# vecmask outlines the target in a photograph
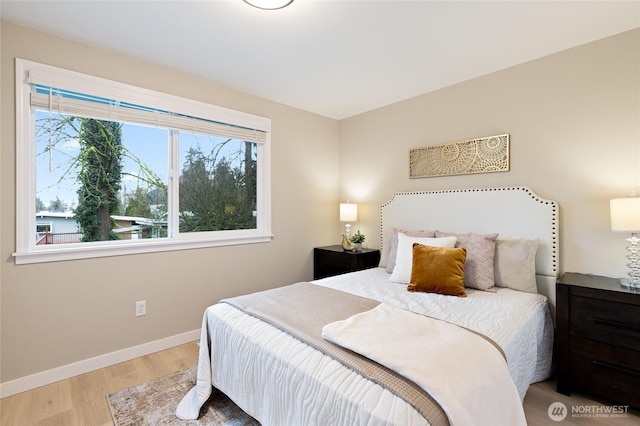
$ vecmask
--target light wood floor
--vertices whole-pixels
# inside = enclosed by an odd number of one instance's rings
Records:
[[[0,400],[0,426],[92,426],[113,425],[106,397],[114,392],[148,380],[168,374],[196,363],[198,358],[198,343],[193,342],[75,377]],[[552,421],[547,414],[548,406],[554,402],[563,402],[571,413],[572,406],[592,407],[603,404],[575,393],[570,398],[555,392],[555,383],[551,380],[531,386],[524,400],[525,412],[529,425],[594,426],[600,425],[619,426],[640,425],[640,413],[632,410],[624,417],[616,418],[574,417],[570,414],[561,422]]]
[[[106,397],[110,394],[142,382],[174,372],[197,363],[198,355],[198,344],[193,342],[91,372],[26,392],[0,399],[0,426],[89,426],[114,425]]]

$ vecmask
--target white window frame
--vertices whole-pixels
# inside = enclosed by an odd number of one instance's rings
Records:
[[[271,230],[271,161],[270,154],[271,120],[266,118],[205,103],[59,68],[17,58],[15,66],[16,72],[16,250],[13,255],[17,264],[35,263],[199,248],[232,245],[270,242],[273,237]],[[35,246],[36,210],[35,113],[30,107],[31,77],[36,76],[39,84],[45,82],[50,86],[122,101],[166,111],[170,111],[201,119],[264,132],[266,136],[264,142],[257,143],[257,224],[256,229],[182,233],[176,232],[166,238],[155,239],[90,242],[49,246]],[[171,182],[178,181],[179,166],[177,158],[177,147],[175,142],[170,145],[169,202],[177,205],[178,185]],[[173,219],[177,225],[177,207]]]

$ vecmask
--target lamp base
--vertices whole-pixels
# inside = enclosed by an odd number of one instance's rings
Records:
[[[631,280],[624,278],[623,278],[619,280],[621,286],[627,288],[631,291],[636,292],[640,292],[640,282],[635,282]]]

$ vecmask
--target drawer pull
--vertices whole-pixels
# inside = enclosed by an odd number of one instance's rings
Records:
[[[611,327],[619,329],[623,329],[640,332],[640,326],[632,324],[609,320],[594,318],[593,323],[600,326]]]
[[[635,370],[620,366],[596,360],[593,360],[592,363],[596,366],[607,368],[623,372],[623,373],[632,375],[640,377],[640,372]]]

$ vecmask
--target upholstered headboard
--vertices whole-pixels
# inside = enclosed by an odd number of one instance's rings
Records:
[[[539,292],[548,298],[555,319],[555,282],[559,274],[558,207],[557,203],[540,197],[527,187],[504,187],[496,188],[465,189],[395,193],[390,200],[381,206],[381,247],[382,257],[381,264],[385,263],[388,256],[389,242],[394,228],[409,230],[427,229],[448,232],[498,233],[500,237],[538,238],[539,243],[536,259],[536,279]]]

